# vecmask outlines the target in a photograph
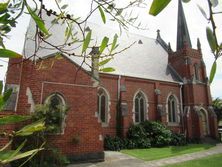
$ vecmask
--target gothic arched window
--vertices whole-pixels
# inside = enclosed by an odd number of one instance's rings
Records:
[[[101,88],[98,90],[97,99],[97,105],[98,109],[99,117],[102,123],[108,123],[108,96],[106,92],[103,88]]]
[[[64,123],[67,109],[65,105],[65,101],[63,97],[58,93],[54,93],[52,94],[46,98],[45,103],[48,107],[48,110],[46,110],[45,122],[48,127],[50,127],[49,129],[45,129],[49,132],[52,133],[62,133],[64,129]]]
[[[168,121],[171,122],[177,122],[177,102],[175,96],[171,95],[170,96],[168,99]]]
[[[135,121],[136,123],[143,122],[146,120],[146,113],[147,109],[146,102],[147,104],[146,99],[144,95],[142,92],[138,92],[135,97],[134,101],[135,113]]]

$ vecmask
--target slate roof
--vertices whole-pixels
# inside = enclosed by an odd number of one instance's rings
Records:
[[[168,54],[167,52],[156,39],[154,39],[131,33],[127,32],[123,32],[121,36],[118,39],[119,46],[117,51],[127,47],[134,42],[136,43],[133,46],[126,50],[114,56],[113,60],[104,66],[107,67],[112,67],[116,70],[110,74],[128,76],[132,77],[148,79],[164,81],[173,82],[179,82],[173,75],[171,70],[168,66]],[[87,23],[87,27],[88,25],[92,31],[92,38],[91,45],[96,42],[100,44],[104,36],[109,37],[111,41],[114,35],[117,31],[105,26],[98,25],[93,23]],[[35,47],[34,39],[35,27],[33,20],[31,20],[26,36],[26,40],[24,48],[24,56],[28,57],[33,55]],[[53,43],[56,45],[62,44],[64,41],[63,33],[64,35],[65,30],[64,26],[59,25],[55,25],[49,30],[53,35],[46,40]],[[45,44],[41,44],[41,48],[36,54],[37,56],[42,58],[51,54],[58,52],[58,50],[52,49],[49,45]],[[79,65],[82,63],[83,58],[71,56],[66,56],[71,60]],[[65,49],[71,49],[75,48],[75,54],[80,54],[82,47],[77,45],[75,45]],[[88,71],[92,70],[87,66],[88,65],[83,64],[83,68]],[[46,25],[49,26],[50,22],[45,20]],[[91,64],[90,59],[85,61],[89,64]],[[74,28],[74,32],[76,31]]]

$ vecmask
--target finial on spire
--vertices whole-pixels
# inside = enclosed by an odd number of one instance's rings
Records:
[[[184,45],[186,42],[187,47],[192,47],[191,44],[189,33],[187,26],[186,20],[182,4],[181,0],[179,0],[178,5],[178,14],[177,31],[177,50],[183,49],[185,47]]]

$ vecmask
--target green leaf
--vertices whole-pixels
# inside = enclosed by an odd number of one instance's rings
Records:
[[[14,152],[15,151],[10,150],[2,152],[0,155],[0,160],[2,160],[1,163],[3,164],[7,164],[13,161],[27,157],[37,153],[38,152],[44,149],[42,148],[38,148],[40,149],[35,149],[28,151],[27,151],[23,153],[19,153],[11,158],[6,158]]]
[[[5,48],[4,42],[2,37],[0,35],[0,45],[4,50]]]
[[[118,36],[119,35],[115,34],[113,40],[111,48],[110,53],[116,48],[116,45]]]
[[[0,57],[3,58],[20,58],[23,56],[13,51],[6,49],[0,49]]]
[[[26,2],[25,4],[27,9],[29,13],[37,25],[40,30],[46,35],[49,35],[49,33],[46,27],[45,26],[45,25],[42,19],[38,16],[37,16],[35,12],[33,11],[32,10],[28,4]]]
[[[8,159],[10,155],[15,151],[13,150],[3,150],[5,151],[0,151],[0,163],[1,161],[0,165],[2,162],[2,161]]]
[[[9,2],[9,0],[8,1],[4,3],[0,3],[0,14],[4,13],[7,9]]]
[[[0,159],[1,163],[6,164],[4,163],[9,163],[10,161],[10,159],[14,158],[20,151],[24,146],[26,142],[26,140],[21,144],[20,145],[16,150],[5,150],[1,152],[3,154],[0,154]]]
[[[68,6],[68,4],[64,4],[61,8],[62,9],[66,9]]]
[[[108,37],[104,37],[100,46],[99,50],[100,54],[102,54],[104,50],[107,46],[109,39]]]
[[[187,3],[191,0],[182,0],[183,2]]]
[[[8,143],[4,145],[4,147],[0,149],[0,152],[6,150],[6,148],[7,148],[12,144],[13,140],[11,139]],[[0,159],[1,159],[1,158],[0,157]]]
[[[4,102],[5,102],[9,99],[11,95],[13,90],[11,88],[9,89],[8,89],[4,92],[3,97]]]
[[[3,96],[0,95],[0,111],[3,111],[5,103],[3,99]]]
[[[106,19],[103,9],[102,10],[101,6],[99,6],[99,10],[102,20],[104,24],[106,23]]]
[[[115,69],[111,67],[105,67],[107,68],[103,68],[98,71],[105,72],[111,72],[115,71]]]
[[[207,19],[208,19],[207,16],[206,12],[204,10],[201,6],[197,5],[203,16]]]
[[[153,0],[152,4],[150,8],[149,13],[150,14],[154,16],[158,15],[169,3],[171,0]]]
[[[209,82],[212,83],[213,80],[216,73],[217,65],[216,61],[214,61],[213,65],[212,65],[210,74],[210,78]]]
[[[45,124],[44,120],[40,120],[36,122],[26,126],[21,129],[14,134],[17,136],[27,136],[33,134],[35,132],[41,131],[45,130]]]
[[[5,116],[0,118],[0,125],[12,124],[20,122],[25,121],[31,118],[30,116],[15,115],[8,115],[10,116]]]
[[[0,81],[0,96],[2,94],[3,86],[3,81]]]
[[[85,40],[84,40],[82,49],[82,53],[84,53],[88,47],[89,44],[91,39],[91,35],[92,31],[89,31],[87,35],[86,36]]]
[[[107,58],[109,59],[106,59],[98,63],[100,64],[97,65],[102,66],[108,63],[112,58]]]
[[[72,25],[71,23],[70,25],[66,27],[65,34],[66,39],[65,37],[65,43],[68,41],[72,34],[72,28],[73,30]]]
[[[208,27],[207,26],[206,31],[208,42],[211,48],[212,52],[216,52],[215,51],[217,48],[216,40],[214,35],[213,34],[212,30]]]
[[[17,155],[24,146],[26,142],[26,139],[25,141],[21,143],[17,149],[13,152],[12,153],[7,159],[11,159]]]
[[[218,0],[210,0],[211,3],[213,7],[216,7],[218,4]]]

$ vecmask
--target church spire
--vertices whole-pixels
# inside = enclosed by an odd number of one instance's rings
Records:
[[[177,50],[179,50],[183,48],[184,48],[184,47],[185,42],[188,47],[192,47],[191,44],[190,38],[188,30],[185,16],[181,0],[179,0],[178,5],[178,15],[177,32]]]

